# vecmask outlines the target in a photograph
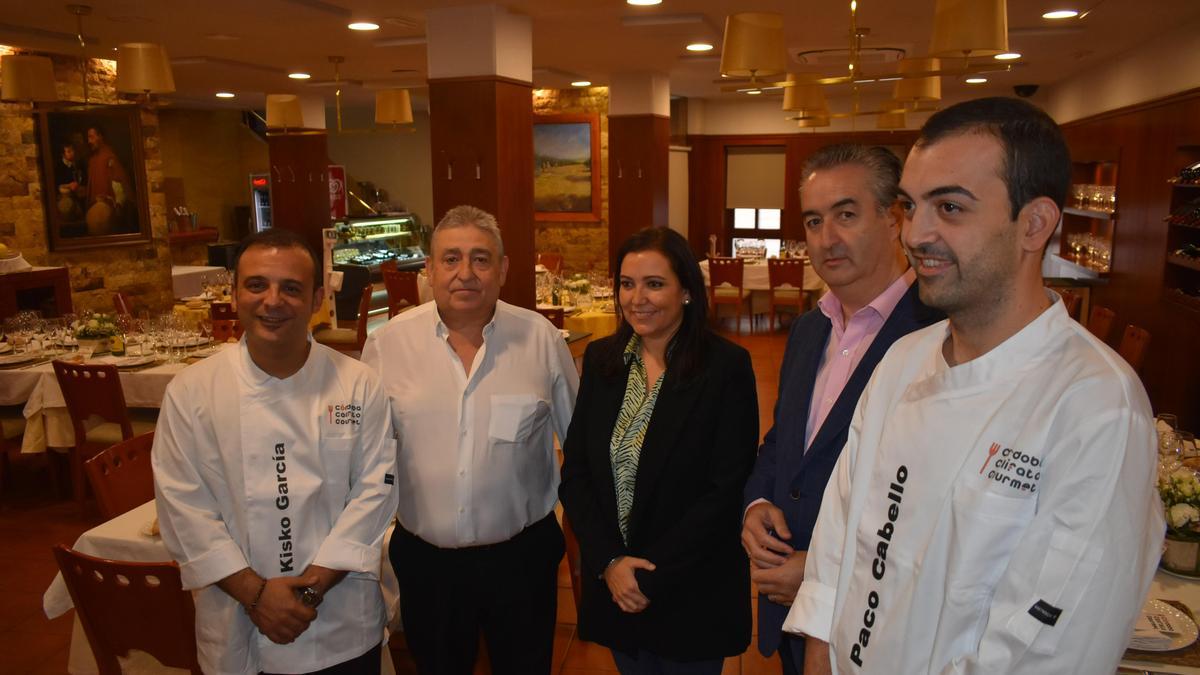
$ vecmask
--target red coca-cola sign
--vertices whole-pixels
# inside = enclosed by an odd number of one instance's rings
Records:
[[[348,209],[348,199],[346,185],[346,174],[345,167],[341,165],[332,165],[328,166],[330,204],[331,212],[331,220],[338,221],[346,218]]]

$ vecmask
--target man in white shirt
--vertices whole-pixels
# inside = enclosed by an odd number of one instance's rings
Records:
[[[470,674],[482,631],[493,672],[502,675],[536,675],[550,672],[556,608],[556,572],[564,550],[562,534],[552,509],[557,501],[558,469],[552,434],[565,438],[578,388],[576,369],[561,334],[542,315],[497,300],[509,266],[498,227],[492,215],[468,205],[450,209],[435,229],[427,265],[434,301],[399,315],[368,337],[362,360],[379,372],[389,396],[398,439],[399,523],[388,552],[399,581],[401,612],[408,645],[421,674]]]
[[[858,405],[847,443],[825,492],[801,587],[783,628],[807,635],[806,673],[948,674],[953,673],[1113,673],[1154,573],[1164,532],[1162,509],[1154,488],[1156,454],[1150,404],[1136,375],[1118,355],[1067,316],[1060,298],[1043,287],[1039,268],[1044,247],[1057,225],[1070,181],[1069,154],[1059,128],[1044,112],[1018,99],[991,98],[960,103],[930,117],[910,154],[899,187],[906,215],[902,239],[917,273],[921,301],[946,312],[949,320],[901,338],[879,364]]]
[[[243,240],[236,256],[235,305],[245,332],[242,342],[182,371],[167,388],[152,450],[158,516],[164,543],[180,566],[184,588],[195,591],[197,645],[202,668],[208,673],[239,674],[270,673],[377,674],[380,668],[385,612],[379,581],[382,537],[395,509],[394,467],[395,455],[385,392],[366,366],[310,340],[307,324],[321,297],[320,269],[316,257],[298,235],[284,230],[268,230]]]

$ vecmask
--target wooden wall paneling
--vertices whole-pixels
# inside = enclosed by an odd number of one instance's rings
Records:
[[[329,163],[325,131],[306,131],[301,133],[274,134],[267,136],[271,178],[271,217],[273,226],[298,232],[317,252],[322,250],[321,230],[330,226],[330,208],[327,172]]]
[[[668,177],[670,121],[667,117],[648,115],[609,116],[609,244],[610,270],[615,262],[616,251],[630,235],[648,226],[664,227],[668,226],[668,208],[669,186]]]
[[[499,77],[441,79],[430,81],[430,126],[434,217],[440,220],[449,209],[462,204],[472,205],[492,213],[500,225],[509,262],[509,273],[500,297],[510,303],[530,308],[534,306],[534,233],[532,191],[532,101],[530,84]]]
[[[1155,411],[1176,413],[1185,429],[1200,430],[1200,353],[1195,346],[1195,337],[1200,334],[1200,313],[1183,307],[1164,298],[1163,283],[1168,234],[1163,218],[1169,214],[1171,187],[1166,181],[1180,169],[1176,152],[1178,146],[1200,137],[1200,91],[1064,124],[1063,131],[1074,156],[1087,156],[1098,143],[1121,148],[1117,184],[1117,221],[1115,225],[1112,270],[1107,281],[1092,289],[1093,302],[1114,310],[1119,330],[1131,323],[1147,329],[1153,338],[1141,375]]]

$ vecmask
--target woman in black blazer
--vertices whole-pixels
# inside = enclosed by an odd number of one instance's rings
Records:
[[[583,587],[579,619],[580,638],[609,646],[622,675],[671,673],[720,674],[724,657],[742,653],[749,644],[751,627],[748,561],[740,543],[743,486],[753,466],[758,442],[758,411],[754,376],[748,351],[707,330],[704,279],[683,237],[668,228],[650,228],[634,234],[617,252],[619,327],[614,335],[588,345],[574,415],[565,441],[560,498],[581,546]]]

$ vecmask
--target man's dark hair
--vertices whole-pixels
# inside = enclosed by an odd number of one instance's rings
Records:
[[[845,165],[858,165],[867,169],[870,175],[870,189],[877,202],[877,209],[884,210],[890,208],[896,201],[898,194],[898,186],[902,169],[901,160],[891,151],[880,146],[870,146],[854,144],[835,144],[820,148],[805,160],[801,174],[801,185],[814,172],[836,168]]]
[[[313,263],[313,273],[314,289],[322,287],[323,269],[319,257],[305,239],[293,231],[279,228],[271,228],[252,234],[244,238],[239,244],[235,251],[233,267],[236,275],[241,258],[244,252],[251,248],[299,249],[307,253]]]
[[[1047,196],[1061,209],[1065,203],[1071,180],[1071,168],[1069,151],[1060,128],[1049,115],[1029,102],[1012,98],[989,97],[959,103],[934,114],[925,123],[916,142],[917,147],[929,146],[949,136],[968,133],[985,133],[993,135],[1001,144],[1004,153],[1000,176],[1007,188],[1011,209],[1010,220],[1015,220],[1023,206],[1038,197]]]
[[[667,347],[667,370],[680,379],[687,379],[698,372],[703,363],[706,331],[707,296],[702,274],[686,240],[682,235],[666,227],[648,227],[637,232],[624,241],[618,250],[613,273],[617,295],[616,311],[620,322],[603,355],[605,370],[613,375],[625,369],[624,351],[634,332],[632,327],[621,313],[619,300],[620,272],[623,259],[633,252],[656,251],[666,258],[685,291],[689,293],[689,303],[683,307],[683,321]]]

